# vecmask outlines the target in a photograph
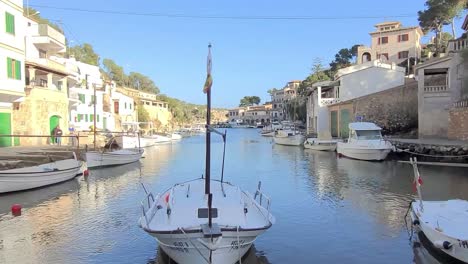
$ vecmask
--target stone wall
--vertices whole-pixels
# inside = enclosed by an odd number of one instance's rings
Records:
[[[404,132],[408,132],[418,128],[418,86],[416,81],[408,79],[405,85],[400,86],[352,100],[354,113],[354,117],[362,116],[364,121],[373,122],[382,127],[384,134],[394,134]]]
[[[468,140],[468,107],[462,107],[460,108],[452,108],[449,112],[449,118],[448,137],[449,139],[464,140]]]

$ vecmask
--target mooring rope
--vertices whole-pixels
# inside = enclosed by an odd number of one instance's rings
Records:
[[[426,154],[414,152],[412,152],[406,149],[401,149],[397,148],[396,150],[398,150],[395,152],[404,152],[415,155],[428,157],[443,158],[455,158],[468,157],[468,154],[462,155],[436,155]]]
[[[409,203],[409,205],[406,213],[404,217],[405,224],[406,230],[408,234],[410,242],[411,240],[412,242],[412,237],[414,232],[413,231],[413,223],[411,223],[411,230],[408,229],[408,222],[407,224],[408,213],[410,212],[412,203],[415,200],[411,200]]]

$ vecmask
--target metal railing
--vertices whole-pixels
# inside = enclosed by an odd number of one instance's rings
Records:
[[[261,182],[259,182],[257,189],[254,196],[254,201],[261,207],[265,208],[263,200],[267,203],[266,205],[266,209],[269,215],[270,215],[271,199],[270,197],[266,195],[260,190],[261,188]],[[270,216],[267,216],[267,217],[268,218]]]
[[[79,134],[73,135],[63,135],[59,136],[51,135],[26,135],[8,134],[0,134],[0,137],[8,137],[12,139],[17,138],[59,138],[70,138],[75,139],[77,140],[77,144],[76,146],[78,150],[80,145],[79,140],[81,138],[86,138],[89,136],[83,136],[78,133]]]
[[[155,198],[151,191],[150,193],[146,193],[146,195],[144,199],[140,202],[142,210],[142,215],[145,219],[146,225],[146,227],[148,227],[153,218],[156,213],[160,208],[154,206],[155,202],[159,200],[159,193]]]
[[[424,92],[428,93],[432,93],[447,92],[448,90],[448,86],[446,85],[437,85],[435,86],[424,86]]]

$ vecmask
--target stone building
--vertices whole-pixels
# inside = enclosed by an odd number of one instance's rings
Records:
[[[468,140],[468,75],[467,71],[468,67],[468,60],[467,56],[468,46],[467,34],[468,28],[468,16],[466,16],[463,25],[464,32],[461,37],[449,42],[448,53],[445,57],[433,58],[422,64],[416,66],[416,72],[418,83],[418,90],[419,138],[444,138]]]
[[[240,124],[244,124],[255,125],[258,123],[267,124],[274,120],[272,114],[273,108],[273,104],[269,103],[269,104],[260,105],[256,106],[250,106],[235,108],[228,111],[228,122]]]
[[[18,128],[14,121],[14,114],[13,107],[25,96],[24,89],[25,78],[24,65],[24,41],[25,35],[23,11],[23,1],[19,0],[0,0],[0,62],[2,66],[0,68],[0,134],[6,135],[19,134]],[[4,137],[0,137],[0,147],[5,147],[19,144],[19,138]]]
[[[371,47],[362,46],[358,47],[357,63],[359,64],[378,59],[380,59],[386,62],[400,64],[410,58],[421,58],[421,46],[420,42],[421,38],[424,34],[419,26],[407,27],[403,27],[400,22],[384,22],[375,25],[376,30],[369,33],[371,37]]]
[[[287,83],[283,89],[277,90],[273,90],[271,93],[271,99],[273,114],[274,114],[273,119],[284,120],[288,119],[286,108],[286,105],[289,101],[297,96],[297,90],[301,82],[300,80],[294,80]]]

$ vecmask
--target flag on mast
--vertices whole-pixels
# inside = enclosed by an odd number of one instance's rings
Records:
[[[209,44],[209,48],[207,60],[207,77],[204,86],[203,92],[206,94],[211,88],[213,82],[211,74],[212,63],[211,52],[211,44]]]

